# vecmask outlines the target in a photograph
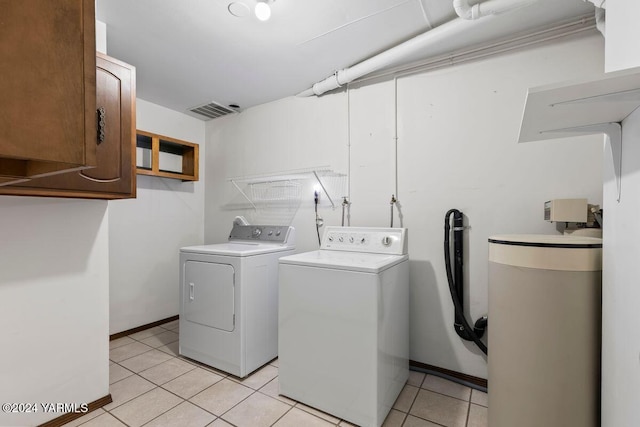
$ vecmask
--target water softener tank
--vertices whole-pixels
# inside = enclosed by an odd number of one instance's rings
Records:
[[[504,235],[489,237],[489,341],[491,348],[488,359],[489,426],[494,427],[598,427],[600,422],[601,271],[602,241],[597,238],[568,236],[522,235]]]

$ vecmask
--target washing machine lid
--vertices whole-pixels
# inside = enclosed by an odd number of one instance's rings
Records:
[[[242,257],[259,255],[264,254],[292,250],[295,248],[289,245],[251,242],[243,242],[235,241],[233,242],[221,243],[217,244],[203,245],[185,247],[181,248],[181,252],[188,253],[206,254],[228,256]]]
[[[296,265],[322,268],[326,268],[371,273],[378,273],[402,262],[408,259],[408,255],[394,255],[370,253],[323,250],[317,250],[283,257],[279,259],[280,265]]]

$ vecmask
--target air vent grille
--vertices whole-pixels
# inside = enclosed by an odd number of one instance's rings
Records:
[[[214,102],[211,102],[206,104],[188,109],[193,113],[197,114],[201,116],[206,117],[205,121],[206,120],[214,119],[220,117],[230,114],[237,113],[237,111],[233,109],[219,104]]]

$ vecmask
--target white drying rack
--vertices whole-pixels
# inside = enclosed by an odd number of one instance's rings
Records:
[[[273,201],[277,199],[282,202],[292,201],[300,199],[300,181],[306,179],[312,178],[316,180],[334,209],[337,208],[334,200],[323,181],[323,178],[333,178],[342,179],[346,177],[346,174],[338,173],[334,172],[329,166],[316,167],[279,172],[275,173],[229,178],[227,180],[232,183],[240,193],[251,205],[257,211],[256,201]],[[252,186],[252,192],[253,197],[249,197],[246,193],[240,186],[243,182]],[[276,186],[271,184],[285,184]],[[257,191],[253,191],[255,187]]]

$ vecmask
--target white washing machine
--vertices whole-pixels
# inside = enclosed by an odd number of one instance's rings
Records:
[[[281,394],[361,426],[380,427],[409,377],[409,270],[406,229],[388,228],[327,227],[320,250],[280,258],[279,331],[279,381]]]
[[[239,377],[244,377],[277,356],[278,330],[278,258],[294,253],[294,228],[284,226],[262,226],[234,224],[227,243],[185,247],[180,250],[180,328],[179,351],[182,355]]]

